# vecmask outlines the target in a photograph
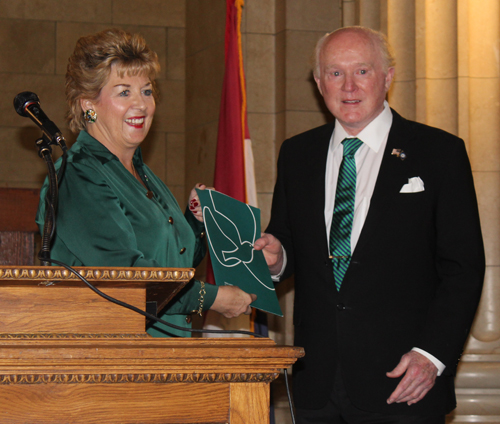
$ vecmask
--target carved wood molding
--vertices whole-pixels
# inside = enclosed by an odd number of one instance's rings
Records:
[[[154,383],[158,384],[183,383],[268,383],[278,378],[279,373],[171,373],[155,373],[133,374],[126,373],[124,374],[32,374],[0,375],[0,385],[27,384],[31,385],[38,384],[128,384]]]
[[[131,334],[121,333],[104,334],[96,333],[0,333],[0,340],[8,339],[9,340],[28,340],[35,339],[39,340],[56,339],[127,339],[152,339],[147,333],[135,333]]]
[[[76,271],[88,280],[111,281],[188,281],[194,277],[194,270],[189,268],[124,268],[86,267],[75,267]],[[12,266],[10,267],[0,267],[0,280],[23,280],[27,281],[40,280],[72,280],[79,281],[79,278],[65,268],[59,267],[27,267]]]

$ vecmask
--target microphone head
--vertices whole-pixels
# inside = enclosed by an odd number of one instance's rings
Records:
[[[40,100],[36,94],[32,92],[26,91],[27,92],[22,92],[17,95],[14,99],[13,104],[14,102],[14,107],[17,113],[23,117],[27,117],[26,108],[29,104],[35,103],[39,104]]]

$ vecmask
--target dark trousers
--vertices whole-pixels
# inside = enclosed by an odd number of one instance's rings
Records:
[[[445,416],[423,416],[401,415],[389,415],[364,411],[357,408],[352,404],[345,390],[339,370],[337,370],[335,377],[333,390],[330,399],[325,407],[318,410],[296,409],[296,424],[445,424]]]

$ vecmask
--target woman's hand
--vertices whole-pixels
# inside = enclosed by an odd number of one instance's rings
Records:
[[[211,187],[207,187],[203,184],[197,183],[190,193],[188,205],[190,210],[198,221],[203,222],[203,215],[199,198],[196,192],[196,189],[204,190],[207,189],[215,190]]]
[[[236,286],[219,286],[218,292],[215,300],[210,309],[220,313],[227,318],[235,318],[242,314],[250,315],[251,311],[250,304],[258,297],[254,294],[248,294]]]

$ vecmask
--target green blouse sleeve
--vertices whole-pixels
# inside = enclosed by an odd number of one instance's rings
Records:
[[[195,253],[194,252],[193,266],[196,267],[199,265],[205,256],[207,248],[205,237],[205,228],[204,223],[197,220],[187,206],[184,215],[187,221],[191,227],[196,238]]]
[[[170,303],[164,312],[168,315],[182,313],[186,311],[194,311],[199,309],[201,284],[199,280],[193,280],[176,296],[175,301]],[[196,239],[193,263],[194,267],[198,266],[204,257],[206,253],[207,248],[205,240],[205,228],[204,224],[197,220],[187,206],[184,216],[192,229]],[[206,311],[211,307],[218,293],[218,286],[205,283],[205,292],[203,303],[203,310]],[[194,295],[198,292],[198,296]]]
[[[201,281],[196,280],[191,280],[176,297],[174,302],[170,302],[164,312],[166,315],[171,315],[195,311],[199,310],[200,300]],[[218,293],[218,286],[206,283],[204,284],[205,290],[203,305],[203,311],[210,309]],[[196,292],[198,296],[195,295]]]

